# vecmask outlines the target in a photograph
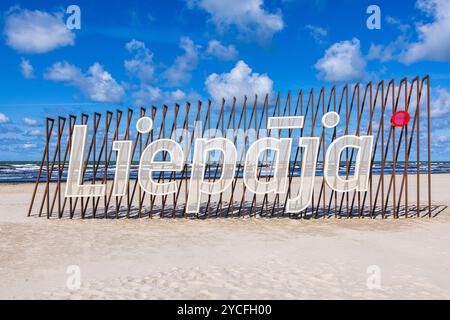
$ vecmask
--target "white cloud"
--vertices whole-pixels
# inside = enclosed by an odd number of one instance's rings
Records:
[[[81,70],[65,61],[61,62],[58,62],[48,69],[43,78],[50,80],[66,82],[80,89],[90,100],[98,102],[120,102],[125,94],[124,89],[121,85],[116,82],[112,75],[103,69],[102,65],[95,63],[90,67],[86,73],[82,73]]]
[[[430,98],[430,114],[433,119],[434,124],[434,128],[431,130],[445,128],[450,119],[450,92],[447,88],[441,87],[435,87],[437,88],[432,88]],[[410,108],[415,108],[417,101],[416,91],[417,89],[415,85],[411,86],[411,82],[408,82],[406,87],[408,88],[408,94],[411,94],[411,97],[409,103]],[[421,117],[427,117],[426,98],[426,88],[424,88],[424,92],[420,101],[423,108],[421,111]],[[400,88],[398,84],[394,86],[394,92],[402,97],[404,96],[405,92],[405,87]],[[388,98],[386,106],[386,111],[392,111],[392,100]],[[412,94],[410,90],[413,90]],[[415,116],[412,113],[411,116]],[[443,127],[442,124],[446,124]]]
[[[450,137],[448,132],[433,132],[433,137],[431,141],[431,147],[433,150],[433,152],[443,154],[445,157],[445,159],[448,159],[448,152],[450,148]]]
[[[315,68],[319,71],[319,77],[329,82],[340,81],[347,81],[358,80],[362,78],[366,75],[366,63],[365,59],[361,53],[360,46],[360,41],[355,38],[350,41],[343,41],[334,44],[325,51],[325,55],[315,64]]]
[[[151,86],[144,86],[140,88],[140,90],[133,93],[132,96],[137,106],[143,106],[150,105],[160,100],[162,96],[162,92],[160,88],[155,87]]]
[[[439,118],[445,116],[447,117],[443,117],[447,119],[450,114],[450,91],[444,88],[439,87],[435,89],[433,93],[433,97],[431,103],[431,108],[430,112],[432,117]]]
[[[373,60],[380,60],[381,62],[385,62],[399,59],[402,50],[407,47],[408,44],[406,40],[405,36],[401,35],[394,41],[385,46],[372,43],[369,49],[369,52],[366,59]]]
[[[450,1],[446,0],[418,0],[416,6],[426,14],[432,17],[433,21],[430,23],[416,25],[416,30],[418,34],[418,41],[409,44],[405,52],[402,54],[401,61],[409,64],[421,60],[446,61],[450,61],[450,41],[448,41],[448,36],[450,33]]]
[[[9,122],[10,119],[3,113],[0,113],[0,123],[5,123]]]
[[[450,1],[446,0],[417,0],[416,7],[431,18],[431,22],[426,23],[420,22],[415,22],[415,30],[417,34],[417,41],[410,41],[410,27],[399,20],[390,16],[386,17],[386,21],[390,24],[398,27],[402,34],[394,41],[385,46],[383,45],[372,45],[369,54],[369,59],[378,59],[383,62],[391,60],[396,60],[406,64],[410,64],[419,61],[427,60],[430,61],[450,61],[450,43],[447,38],[450,33]]]
[[[387,23],[396,27],[402,32],[405,32],[409,30],[411,25],[403,23],[402,22],[401,20],[391,16],[386,16],[386,18],[385,19]]]
[[[244,95],[250,97],[256,94],[261,97],[271,93],[273,88],[273,81],[265,74],[254,73],[250,67],[242,60],[237,62],[234,68],[228,73],[218,74],[214,73],[208,76],[205,82],[206,87],[209,94],[214,100],[219,101],[223,98],[231,98],[235,96],[242,99]]]
[[[133,93],[132,97],[134,105],[139,106],[146,106],[154,104],[173,104],[174,102],[181,103],[188,100],[195,100],[200,97],[194,92],[187,93],[179,89],[166,91],[154,86],[142,85],[139,90]]]
[[[22,119],[25,124],[31,126],[36,126],[38,123],[39,122],[35,119],[27,117],[26,117]]]
[[[5,22],[4,33],[6,36],[6,44],[20,52],[33,53],[44,53],[60,47],[74,45],[75,41],[75,34],[67,28],[64,22],[62,13],[57,13],[51,14],[44,11],[35,10],[35,11],[17,9],[11,11],[6,15]]]
[[[135,56],[130,60],[126,60],[124,63],[126,70],[133,76],[138,78],[141,82],[146,83],[151,83],[154,79],[155,68],[153,64],[153,55],[143,42],[134,39],[126,44],[126,49]]]
[[[367,59],[372,60],[379,60],[382,62],[386,62],[391,60],[394,59],[395,55],[395,51],[396,49],[392,44],[386,47],[386,46],[381,45],[372,43],[369,49],[368,56],[367,54]]]
[[[21,72],[25,79],[33,79],[34,77],[34,69],[32,65],[30,64],[29,60],[22,58],[20,66]]]
[[[184,49],[184,54],[176,58],[174,64],[167,69],[166,69],[162,76],[167,80],[170,86],[177,86],[189,82],[191,78],[191,71],[197,67],[199,56],[198,51],[199,47],[188,37],[182,37],[180,41],[180,48]]]
[[[319,26],[310,25],[310,24],[305,26],[305,29],[308,30],[311,36],[317,43],[321,44],[324,42],[324,38],[328,35],[328,31],[325,29]]]
[[[178,101],[184,100],[190,96],[192,95],[190,94],[188,95],[183,91],[179,89],[175,89],[177,90],[170,92],[170,95],[173,100]]]
[[[238,52],[234,45],[230,45],[226,46],[222,45],[219,40],[212,40],[208,42],[208,46],[206,52],[207,54],[215,57],[219,59],[220,60],[232,60],[236,58],[238,54]]]
[[[39,129],[32,129],[27,131],[24,133],[28,136],[42,136],[45,134]]]
[[[44,78],[48,80],[59,81],[73,81],[76,79],[83,77],[81,70],[65,61],[55,63],[51,68],[50,67],[44,75]]]
[[[210,14],[210,21],[215,25],[217,30],[222,33],[232,27],[236,28],[240,35],[250,38],[255,38],[261,41],[266,41],[271,39],[275,33],[283,29],[284,25],[280,9],[273,13],[269,12],[265,10],[263,0],[249,0],[245,1],[239,0],[188,0],[189,7],[197,7],[202,9]]]
[[[22,147],[25,149],[29,149],[36,148],[37,146],[36,144],[32,143],[24,143],[26,144],[22,144]]]

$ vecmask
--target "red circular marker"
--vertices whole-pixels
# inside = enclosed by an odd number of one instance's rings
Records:
[[[408,124],[410,120],[410,116],[408,112],[403,110],[402,111],[398,111],[392,115],[391,120],[392,125],[396,127],[402,127]]]

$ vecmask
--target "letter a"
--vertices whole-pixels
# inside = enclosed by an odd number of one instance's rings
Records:
[[[81,11],[79,6],[75,5],[71,5],[67,8],[66,13],[68,14],[72,14],[67,18],[66,23],[67,28],[71,30],[76,29],[81,29]]]
[[[263,138],[256,141],[249,147],[246,157],[243,177],[244,183],[251,192],[258,194],[264,194],[272,192],[277,193],[282,193],[286,191],[291,146],[292,142],[292,138],[285,138],[277,139],[268,137],[270,138]],[[267,150],[272,150],[276,152],[274,179],[268,182],[263,182],[258,179],[258,164],[260,155]]]
[[[370,5],[367,9],[366,14],[371,14],[368,18],[366,22],[367,28],[370,30],[377,29],[377,30],[381,29],[381,10],[379,6],[375,5]]]
[[[367,191],[372,153],[373,136],[364,136],[360,137],[352,135],[348,135],[339,138],[332,142],[327,150],[324,167],[324,177],[327,184],[334,190],[340,192],[348,192],[353,190],[360,191]],[[339,176],[339,169],[341,154],[345,148],[353,148],[357,149],[357,155],[353,178],[349,179],[348,178],[344,179]]]

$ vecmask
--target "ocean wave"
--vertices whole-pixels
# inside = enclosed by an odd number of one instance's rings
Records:
[[[0,162],[0,183],[5,182],[35,182],[39,174],[40,166],[39,162],[24,163],[26,162]],[[450,162],[437,161],[430,164],[431,169],[431,173],[450,173]],[[96,179],[104,179],[105,166],[102,162],[96,169]],[[92,180],[94,176],[94,169],[90,163],[86,170],[84,178],[87,181]],[[108,180],[114,179],[115,168],[113,163],[106,169],[106,176]],[[136,179],[138,171],[139,165],[133,162],[130,171],[130,179]],[[408,165],[408,174],[417,174],[417,162],[410,162]],[[380,162],[374,162],[372,170],[373,174],[380,174],[383,170]],[[419,171],[423,174],[428,173],[428,163],[422,161],[419,165]],[[294,168],[293,175],[296,177],[301,176],[301,167],[298,162],[295,165],[291,164]],[[404,163],[398,162],[395,170],[397,174],[403,174],[405,170]],[[384,174],[391,174],[393,170],[393,164],[390,162],[385,164],[384,169]],[[157,178],[160,176],[167,179],[173,177],[173,173],[169,172],[161,173],[157,172],[154,177]],[[220,177],[221,171],[214,166],[211,170],[211,177]],[[323,176],[323,166],[320,161],[317,165],[316,176]],[[46,181],[47,177],[46,167],[44,164],[40,177],[40,181]],[[58,168],[56,163],[51,176],[51,181],[57,181],[57,176]],[[340,173],[345,175],[348,167],[344,164],[340,164]],[[68,167],[67,162],[63,170],[62,180],[65,180]],[[274,170],[267,170],[265,167],[262,171],[263,175],[270,174]],[[184,177],[190,177],[190,165],[188,170]],[[242,177],[243,171],[242,166],[237,176]],[[183,174],[177,173],[174,178],[181,178]],[[209,170],[205,171],[205,178],[209,178]],[[349,174],[353,174],[354,166],[349,169]]]

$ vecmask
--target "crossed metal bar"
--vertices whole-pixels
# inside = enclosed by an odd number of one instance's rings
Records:
[[[385,86],[384,80],[375,85],[370,82],[363,87],[359,82],[352,87],[345,85],[340,90],[333,85],[327,96],[325,88],[321,88],[317,97],[313,87],[306,96],[304,89],[299,91],[293,112],[291,108],[291,91],[286,95],[283,111],[280,92],[273,101],[268,94],[261,100],[256,94],[252,104],[246,96],[240,101],[235,97],[230,101],[222,99],[219,107],[209,100],[206,110],[202,110],[202,102],[198,100],[195,121],[204,121],[201,129],[191,125],[189,119],[191,105],[188,101],[183,108],[175,102],[173,112],[164,104],[159,120],[157,107],[153,106],[148,116],[146,108],[140,108],[136,118],[132,109],[127,110],[124,124],[121,109],[105,112],[103,126],[101,113],[95,112],[92,118],[91,137],[82,171],[83,183],[104,183],[107,187],[107,194],[103,197],[73,199],[63,197],[65,179],[72,142],[72,133],[76,124],[88,125],[89,114],[61,116],[46,119],[46,140],[27,216],[32,215],[34,204],[38,201],[37,215],[52,218],[55,210],[58,218],[69,217],[98,218],[101,211],[104,218],[139,217],[186,217],[256,216],[273,217],[286,216],[298,218],[339,217],[374,217],[388,218],[432,216],[435,209],[431,197],[431,141],[430,76],[422,78],[416,77],[409,83],[407,78],[401,79],[397,87],[393,79]],[[337,192],[329,188],[323,177],[316,177],[312,203],[308,208],[297,214],[286,214],[286,202],[298,188],[297,183],[301,178],[295,168],[302,168],[303,148],[294,145],[290,160],[287,192],[283,194],[266,194],[262,197],[247,192],[242,176],[244,159],[249,142],[248,130],[254,129],[258,139],[262,130],[272,131],[268,128],[269,108],[273,102],[272,116],[304,116],[307,124],[304,128],[286,130],[288,138],[300,138],[306,135],[319,137],[318,164],[324,165],[326,147],[337,138],[338,134],[374,135],[374,147],[370,165],[369,186],[368,191]],[[179,174],[172,172],[168,179],[162,171],[157,178],[158,182],[175,181],[178,187],[176,194],[161,196],[150,195],[148,205],[145,201],[146,195],[136,179],[129,179],[126,196],[112,197],[113,183],[108,177],[108,170],[115,167],[112,141],[119,139],[120,130],[124,130],[122,140],[133,140],[132,155],[133,162],[139,160],[145,148],[156,139],[169,137],[183,144],[184,151],[191,155],[196,133],[208,139],[213,128],[225,134],[231,128],[234,136],[228,137],[236,146],[237,142],[237,130],[243,129],[245,133],[242,152],[238,156],[236,171],[229,191],[216,195],[203,195],[200,213],[192,215],[185,212],[190,175],[190,163],[186,162]],[[257,170],[257,178],[266,181],[273,179],[274,161],[265,152]],[[151,132],[132,134],[132,125],[139,117],[150,116],[156,125]],[[403,127],[395,127],[385,120],[398,110],[408,111],[411,115],[411,122]],[[341,126],[330,129],[322,127],[320,132],[321,116],[330,111],[337,112],[341,118]],[[355,150],[347,148],[341,158],[345,177],[350,178],[356,155]],[[221,158],[215,163],[208,161],[206,168],[208,182],[219,180],[223,164]],[[189,135],[177,136],[177,118],[183,119],[182,127]],[[421,152],[426,149],[426,170],[421,169]],[[415,189],[410,186],[411,168],[415,168]],[[92,176],[89,181],[85,178],[88,168],[92,168]],[[380,164],[380,173],[374,172],[374,166]],[[426,187],[426,202],[420,193]],[[163,152],[162,161],[167,160],[168,152]],[[416,154],[415,161],[411,161],[412,152]],[[184,188],[184,204],[180,203]],[[278,137],[283,134],[281,129],[277,129]],[[169,117],[174,121],[170,124],[166,123]],[[209,133],[205,136],[206,127]]]

